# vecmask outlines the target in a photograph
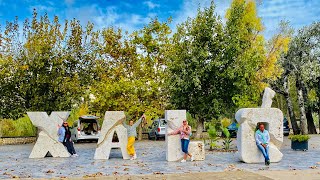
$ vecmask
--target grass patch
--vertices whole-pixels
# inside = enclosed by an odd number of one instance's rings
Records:
[[[0,120],[0,136],[5,137],[17,137],[32,136],[36,136],[37,132],[36,126],[35,128],[32,124],[32,123],[27,115],[25,115],[25,116],[16,120],[8,119],[4,119]]]

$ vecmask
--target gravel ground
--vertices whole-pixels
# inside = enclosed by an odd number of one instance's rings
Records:
[[[131,161],[122,159],[120,150],[113,149],[109,160],[93,160],[96,145],[95,143],[85,143],[75,144],[75,147],[80,157],[76,158],[54,158],[32,159],[28,158],[34,144],[18,145],[12,145],[0,146],[0,178],[11,178],[15,177],[26,178],[47,178],[80,177],[97,177],[113,175],[148,175],[153,174],[155,175],[181,173],[214,172],[250,172],[255,173],[263,171],[272,171],[285,170],[289,171],[315,169],[320,165],[320,135],[313,135],[309,142],[309,150],[305,152],[303,151],[294,151],[290,149],[290,141],[286,136],[283,146],[281,150],[284,155],[283,160],[279,163],[274,163],[267,167],[262,164],[246,164],[239,161],[235,152],[206,152],[206,161],[190,162],[185,163],[175,162],[167,162],[165,159],[165,141],[144,141],[136,142],[136,149],[139,160]]]

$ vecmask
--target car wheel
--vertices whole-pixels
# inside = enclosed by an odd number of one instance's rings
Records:
[[[149,133],[148,134],[148,139],[151,140],[152,140],[152,139]]]

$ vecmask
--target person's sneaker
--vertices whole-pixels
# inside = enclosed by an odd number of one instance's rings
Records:
[[[270,165],[270,161],[269,159],[266,163],[267,167],[268,166]]]
[[[184,158],[182,161],[181,159],[181,163],[185,163],[186,161]]]
[[[137,155],[135,154],[134,153],[133,160],[136,160],[137,159]]]
[[[75,155],[75,154],[74,154],[69,157],[78,157],[76,156]]]
[[[80,155],[76,154],[73,154],[73,156],[78,157]]]
[[[190,158],[191,162],[194,161],[194,156],[190,156],[192,157]]]

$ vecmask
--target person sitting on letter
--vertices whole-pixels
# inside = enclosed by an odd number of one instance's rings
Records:
[[[262,153],[265,159],[265,165],[269,165],[270,164],[269,151],[269,145],[270,139],[269,132],[266,130],[265,129],[264,124],[260,123],[259,125],[259,129],[256,131],[255,136],[257,146]]]
[[[144,120],[145,118],[145,116],[144,113],[138,121],[134,123],[133,120],[130,120],[128,126],[123,120],[123,126],[127,129],[128,139],[127,149],[128,153],[130,156],[131,157],[130,160],[134,160],[137,159],[137,155],[136,155],[134,147],[135,139],[137,135],[136,129],[141,122],[143,118]]]
[[[62,126],[59,128],[58,133],[58,141],[62,143],[67,149],[68,151],[71,155],[71,157],[78,157],[78,155],[75,150],[73,144],[71,137],[71,133],[70,128],[68,125],[68,122],[63,122]]]

